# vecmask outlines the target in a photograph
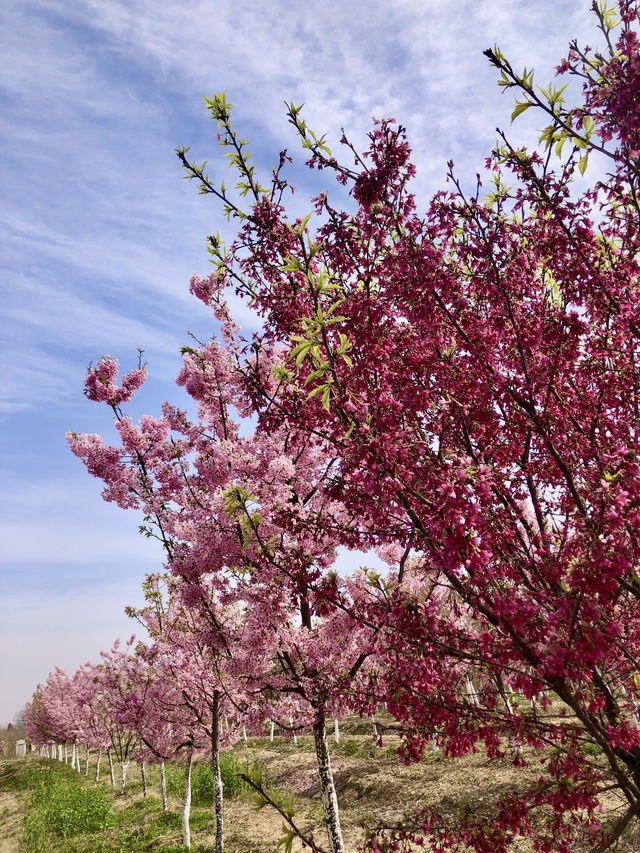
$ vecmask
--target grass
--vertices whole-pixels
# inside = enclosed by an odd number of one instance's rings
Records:
[[[96,833],[107,827],[111,812],[111,806],[101,788],[87,788],[71,769],[62,765],[57,767],[50,765],[26,767],[20,779],[21,787],[26,787],[29,791],[23,829],[23,846],[34,853],[51,850],[51,836],[65,841],[80,834]]]
[[[247,785],[239,776],[245,769],[244,765],[233,755],[229,753],[220,753],[220,769],[223,786],[224,798],[232,799],[248,791]],[[214,802],[214,793],[213,774],[209,763],[201,762],[193,765],[191,782],[192,796],[192,807],[209,806]],[[184,789],[184,771],[179,765],[167,764],[167,791],[178,797],[182,798]]]
[[[143,798],[139,779],[127,785],[124,797],[119,797],[106,781],[97,784],[56,761],[42,759],[7,763],[0,777],[0,791],[16,793],[24,799],[26,808],[21,839],[21,850],[30,853],[156,853],[183,853],[186,849],[181,845],[181,804],[184,781],[184,770],[178,765],[168,764],[167,769],[171,787],[179,790],[179,797],[172,798],[171,811],[163,812],[159,797],[151,794]],[[191,853],[204,853],[210,849],[210,845],[199,844],[194,836],[211,834],[214,821],[212,806],[213,790],[211,769],[205,763],[194,766],[194,784],[190,824],[193,840]],[[245,786],[234,775],[242,769],[235,756],[225,756],[222,776],[229,782],[229,793],[237,796]],[[148,785],[159,788],[159,772],[154,768],[147,768]]]

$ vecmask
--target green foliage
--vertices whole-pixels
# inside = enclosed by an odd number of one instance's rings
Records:
[[[52,834],[66,839],[82,833],[93,833],[104,828],[107,824],[111,808],[102,790],[95,788],[84,788],[76,773],[67,767],[41,766],[31,768],[28,774],[31,792],[28,801],[23,830],[23,843],[28,851],[45,851],[50,849],[47,838]]]
[[[214,801],[214,792],[213,775],[210,763],[206,762],[201,762],[193,765],[191,779],[192,803],[193,807],[211,807]],[[229,753],[220,753],[220,770],[223,787],[223,794],[225,798],[232,799],[249,790],[247,785],[240,776],[244,768],[235,756]],[[184,770],[180,765],[172,764],[166,764],[167,791],[177,797],[182,798],[184,791]]]
[[[349,739],[344,746],[344,754],[348,756],[352,756],[357,755],[359,750],[359,746],[358,742],[354,739]]]

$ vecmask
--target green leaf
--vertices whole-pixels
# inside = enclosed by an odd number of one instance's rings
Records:
[[[314,342],[308,340],[304,342],[293,348],[291,352],[291,357],[295,359],[296,363],[296,367],[299,368],[307,355],[309,351],[313,346]]]
[[[320,385],[315,388],[308,394],[306,399],[309,400],[319,394],[325,391],[327,386],[325,385]]]
[[[587,167],[588,161],[588,153],[583,155],[578,164],[578,169],[581,175],[584,175]]]
[[[516,102],[516,105],[513,110],[511,116],[511,120],[512,122],[521,114],[533,105],[529,100],[524,102]]]
[[[315,379],[322,378],[325,374],[329,367],[329,363],[325,361],[322,366],[308,375],[304,383],[304,387]]]

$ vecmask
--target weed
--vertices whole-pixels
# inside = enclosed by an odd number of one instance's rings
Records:
[[[30,851],[48,850],[47,837],[51,834],[67,839],[79,834],[95,832],[106,827],[111,808],[102,790],[85,788],[71,768],[46,766],[41,768],[31,768],[25,773],[31,790],[27,805],[23,828],[23,844]]]
[[[345,742],[344,748],[344,754],[347,756],[352,756],[357,755],[359,750],[359,746],[358,742],[354,739],[350,739]]]
[[[246,783],[238,775],[244,771],[244,767],[234,755],[227,753],[220,753],[220,769],[223,786],[223,794],[226,799],[233,799],[248,790]],[[209,763],[201,762],[193,765],[191,781],[192,801],[192,806],[212,806],[214,799],[214,790],[212,769]],[[184,770],[178,765],[167,765],[167,788],[169,792],[181,798],[184,792]]]

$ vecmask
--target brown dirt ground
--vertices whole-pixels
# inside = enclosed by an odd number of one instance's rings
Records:
[[[0,853],[18,853],[19,849],[18,841],[21,830],[24,807],[20,799],[13,792],[0,790]],[[0,781],[4,778],[11,766],[11,762],[6,760],[0,760]]]
[[[340,745],[331,744],[332,760],[346,850],[355,853],[363,840],[363,822],[373,825],[380,821],[393,824],[427,806],[443,814],[453,815],[467,809],[475,814],[491,816],[493,803],[508,791],[527,786],[539,775],[536,755],[529,756],[529,767],[515,767],[510,758],[490,759],[479,753],[456,759],[445,759],[441,753],[429,750],[421,763],[408,766],[400,765],[394,752],[400,741],[392,734],[384,734],[382,749],[374,747],[365,722],[352,721],[342,725]],[[267,740],[254,741],[247,747],[238,744],[234,750],[240,760],[259,761],[273,784],[282,790],[293,791],[296,801],[296,819],[304,833],[311,834],[321,847],[327,846],[322,820],[320,792],[315,769],[315,757],[310,738],[300,738],[298,748],[288,741],[276,737],[272,745]],[[280,818],[268,807],[256,812],[245,798],[227,802],[225,829],[229,853],[273,853],[282,834]],[[640,853],[640,827],[628,829],[616,853]],[[622,804],[611,796],[604,804],[607,817],[613,818],[622,813]],[[515,853],[533,853],[529,841],[522,840],[512,848]],[[302,850],[302,846],[294,844],[293,851]]]

